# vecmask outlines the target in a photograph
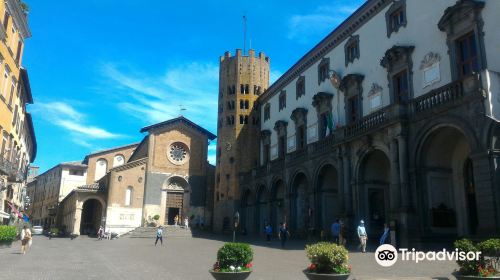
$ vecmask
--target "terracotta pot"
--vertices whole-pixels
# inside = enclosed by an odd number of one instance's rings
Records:
[[[214,279],[219,280],[243,280],[249,277],[251,271],[237,272],[214,272],[213,270],[209,270],[209,271],[214,278]]]
[[[303,272],[309,280],[345,280],[349,278],[350,274],[323,274],[313,273],[309,272],[306,268],[306,270],[303,270]]]
[[[490,280],[500,279],[500,276],[487,277],[473,276],[456,275],[454,276],[458,279],[456,280],[482,280],[480,279],[487,280],[485,279]]]

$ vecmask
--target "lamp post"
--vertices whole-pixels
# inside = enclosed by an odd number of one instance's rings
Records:
[[[233,235],[233,243],[235,242],[236,230],[239,224],[240,215],[238,211],[236,211],[233,217],[234,222]]]

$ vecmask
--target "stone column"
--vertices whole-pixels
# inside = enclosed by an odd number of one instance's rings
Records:
[[[74,213],[73,233],[73,234],[80,235],[80,228],[82,212],[82,206],[77,205],[77,206]]]
[[[160,211],[159,216],[160,214],[159,224],[161,225],[165,225],[169,223],[167,222],[165,222],[166,216],[166,211],[167,193],[167,189],[162,189],[161,192]],[[150,215],[153,213],[148,213],[146,210],[144,214],[146,221],[148,221],[148,215]],[[144,225],[147,226],[147,225],[148,224]]]
[[[409,183],[408,178],[408,156],[407,149],[408,151],[406,136],[402,135],[397,135],[398,144],[399,160],[400,182],[401,188],[400,186],[401,196],[401,206],[405,209],[409,207],[409,195],[410,197],[408,184]]]
[[[343,147],[342,156],[342,161],[341,165],[343,172],[343,192],[344,196],[343,197],[346,213],[349,217],[353,214],[352,199],[353,199],[351,189],[351,178],[350,167],[351,163],[350,162],[349,151],[348,147]]]
[[[394,211],[397,207],[401,205],[401,196],[400,179],[399,168],[398,149],[398,145],[396,139],[390,139],[390,175],[391,179],[390,190],[390,205],[391,211]]]

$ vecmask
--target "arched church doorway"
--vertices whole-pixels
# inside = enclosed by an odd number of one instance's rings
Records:
[[[462,132],[452,127],[441,127],[432,132],[425,140],[421,152],[421,171],[423,175],[420,183],[424,186],[426,191],[420,193],[425,206],[423,215],[427,220],[428,227],[432,233],[443,234],[469,235],[477,233],[478,219],[473,163],[470,157],[471,151],[470,145]]]
[[[95,199],[87,199],[83,204],[81,217],[80,228],[80,235],[95,235],[99,227],[102,223],[103,206],[99,200]]]
[[[166,188],[166,197],[165,220],[165,224],[170,225],[174,225],[177,220],[177,224],[182,224],[184,218],[188,215],[189,207],[189,186],[188,182],[184,179],[180,177],[173,177],[168,180]]]
[[[374,150],[367,154],[362,160],[359,171],[360,201],[360,205],[362,209],[360,218],[365,220],[365,225],[367,226],[369,234],[376,236],[380,236],[383,231],[384,223],[388,222],[390,206],[390,187],[390,162],[386,154],[380,150]]]

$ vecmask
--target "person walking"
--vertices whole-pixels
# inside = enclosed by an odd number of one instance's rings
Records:
[[[340,245],[340,239],[339,239],[341,227],[340,224],[339,219],[338,219],[332,224],[331,228],[331,232],[333,237],[333,242],[337,244],[338,245]]]
[[[384,231],[380,239],[380,241],[379,245],[381,245],[385,244],[386,240],[389,235],[390,229],[388,225],[386,224],[388,223],[384,223]]]
[[[363,253],[367,252],[366,251],[367,235],[363,219],[362,221],[361,219],[360,224],[357,229],[358,239],[359,237],[360,243],[360,244],[358,248],[361,248]]]
[[[266,239],[267,243],[270,243],[273,230],[271,225],[268,223],[265,228]]]
[[[185,229],[188,230],[189,228],[189,221],[188,217],[185,217],[184,222]]]
[[[285,248],[285,244],[287,240],[290,235],[290,234],[286,226],[286,223],[280,223],[279,236],[279,238],[281,242],[281,248],[283,249]]]
[[[174,218],[174,226],[177,227],[179,221],[179,217],[177,214]]]
[[[101,225],[98,230],[97,234],[98,240],[102,240],[103,236],[104,236],[104,228],[101,226],[103,225]]]
[[[27,246],[29,248],[31,245],[32,235],[30,230],[27,225],[24,225],[23,229],[21,231],[21,237],[20,235],[21,241],[21,250],[22,254],[25,254],[27,250]]]
[[[160,240],[162,246],[163,244],[163,239],[162,241],[163,230],[161,226],[159,226],[156,232],[156,236],[155,247],[157,244],[158,240]]]

